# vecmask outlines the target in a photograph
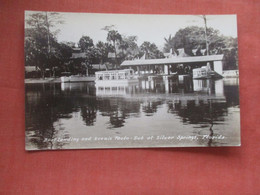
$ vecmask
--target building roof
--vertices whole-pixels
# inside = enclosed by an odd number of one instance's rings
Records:
[[[86,58],[86,53],[82,52],[80,53],[72,53],[72,55],[71,59],[85,58]]]
[[[108,58],[115,58],[116,56],[114,52],[109,52],[108,54]]]
[[[174,53],[163,53],[164,57],[167,58],[177,58],[178,56]]]
[[[101,70],[106,70],[106,65],[104,64],[92,64],[92,68],[94,69]]]
[[[106,73],[111,74],[112,72],[112,74],[116,73],[114,74],[122,73],[126,73],[132,71],[132,69],[122,69],[118,70],[114,70],[100,71],[95,72],[95,74],[105,74]]]
[[[82,49],[80,48],[71,48],[75,51],[80,51]]]
[[[158,65],[177,64],[187,63],[200,62],[204,62],[215,61],[219,61],[223,60],[223,55],[211,55],[207,56],[201,56],[183,57],[171,58],[155,59],[137,60],[127,60],[122,63],[121,66],[131,66],[148,65]]]
[[[185,52],[184,48],[179,48],[181,49],[177,49],[179,53],[178,57],[189,57],[189,55],[185,53]]]
[[[25,72],[29,72],[38,71],[37,67],[35,66],[25,66]]]

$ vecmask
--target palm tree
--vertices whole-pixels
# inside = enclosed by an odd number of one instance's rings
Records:
[[[99,60],[100,60],[100,64],[103,64],[107,59],[109,51],[112,49],[111,46],[112,48],[111,44],[102,42],[103,41],[99,41],[96,45],[97,52]]]
[[[164,38],[165,42],[164,47],[164,52],[170,52],[171,48],[173,51],[175,47],[174,46],[174,37],[172,37],[171,33],[168,38]]]
[[[121,42],[122,41],[122,37],[120,33],[117,32],[119,31],[114,30],[110,30],[109,32],[108,30],[107,41],[112,42],[114,51],[115,53],[115,59],[118,66],[119,66],[119,64],[117,58],[117,51],[116,44]]]
[[[207,55],[209,55],[209,45],[208,38],[208,34],[207,30],[208,32],[207,23],[207,19],[206,15],[202,15],[204,21],[205,29],[204,27],[205,31],[205,34],[206,48]]]

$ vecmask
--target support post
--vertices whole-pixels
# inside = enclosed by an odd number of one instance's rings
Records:
[[[214,71],[220,75],[223,76],[223,65],[222,61],[214,61],[213,63],[214,67]]]
[[[168,74],[169,70],[168,72],[168,65],[164,65],[164,74]]]
[[[138,75],[140,76],[140,68],[141,67],[137,66]]]

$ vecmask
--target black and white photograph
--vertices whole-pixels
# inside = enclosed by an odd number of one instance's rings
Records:
[[[25,82],[25,150],[89,149],[100,148],[147,148],[170,147],[207,147],[240,146],[240,117],[237,19],[236,15],[163,15],[81,13],[34,11],[25,11],[24,38]]]

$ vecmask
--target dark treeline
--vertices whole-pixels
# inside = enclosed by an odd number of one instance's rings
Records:
[[[155,44],[147,41],[138,46],[137,41],[138,36],[124,36],[110,25],[103,28],[107,33],[107,37],[106,42],[98,41],[95,45],[91,37],[87,36],[82,36],[78,42],[76,48],[76,43],[70,42],[58,42],[56,38],[58,30],[54,31],[54,27],[64,22],[58,13],[46,12],[32,14],[26,18],[25,39],[25,62],[26,66],[35,66],[39,71],[38,77],[54,76],[60,76],[62,72],[69,72],[73,74],[84,74],[87,69],[91,69],[92,64],[104,64],[108,68],[119,68],[120,64],[125,60],[132,60],[141,58],[146,59],[153,59],[164,58],[164,53],[172,52],[178,55],[180,49],[184,49],[185,53],[190,56],[199,55],[205,55],[206,46],[205,35],[205,29],[201,27],[193,26],[180,29],[174,36],[170,35],[165,41],[163,51],[160,51]],[[224,69],[237,69],[237,39],[221,35],[219,31],[211,28],[207,28],[207,35],[208,51],[209,55],[220,54],[224,54]],[[79,53],[77,58],[72,57],[75,50]]]

